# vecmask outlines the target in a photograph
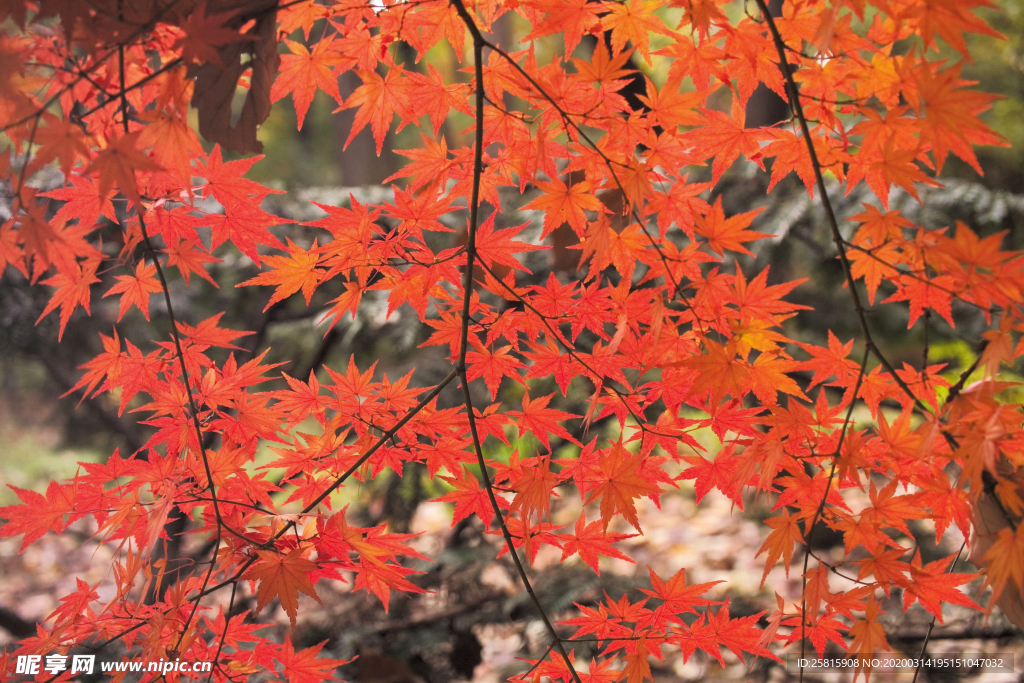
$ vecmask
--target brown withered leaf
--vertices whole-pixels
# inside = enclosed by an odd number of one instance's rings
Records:
[[[240,27],[250,20],[256,20],[247,33],[251,41],[230,43],[219,48],[218,56],[223,66],[210,63],[190,66],[189,75],[195,77],[195,86],[191,105],[197,109],[200,134],[209,141],[219,143],[223,148],[242,153],[261,152],[263,146],[257,139],[257,129],[269,116],[271,105],[270,90],[281,60],[277,52],[275,0],[224,0],[208,4],[208,12],[219,14],[234,11],[235,19],[228,25]],[[251,68],[249,87],[238,120],[232,121],[232,107],[239,79]],[[243,63],[243,55],[249,55],[248,61]]]
[[[1007,519],[1007,514],[1013,515],[996,498],[997,492],[993,490],[985,490],[972,505],[972,516],[973,532],[968,560],[980,569],[984,569],[988,563],[983,559],[995,542],[1001,530],[1011,528],[1011,521]],[[1024,629],[1024,603],[1021,596],[1021,587],[1009,580],[996,602],[1010,622]],[[1024,485],[1018,485],[1017,497],[1024,495]],[[1014,517],[1012,521],[1014,526],[1021,524],[1021,518]]]

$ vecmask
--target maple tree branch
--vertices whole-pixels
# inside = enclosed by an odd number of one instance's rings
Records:
[[[481,476],[491,505],[498,522],[510,555],[526,591],[537,609],[555,648],[559,651],[575,683],[582,683],[581,678],[569,658],[562,640],[555,630],[534,589],[516,549],[513,539],[499,505],[489,473],[477,427],[466,364],[470,311],[473,289],[473,270],[477,255],[476,237],[479,217],[479,196],[483,165],[484,109],[483,49],[486,43],[475,22],[461,0],[450,0],[473,39],[474,55],[476,108],[475,115],[475,141],[469,223],[466,250],[467,262],[463,285],[463,305],[459,355],[456,368],[460,376],[469,426]]]
[[[776,47],[793,111],[798,120],[810,158],[822,204],[831,229],[833,241],[836,245],[861,329],[865,338],[866,351],[870,350],[890,374],[899,387],[910,397],[922,412],[930,412],[916,396],[904,380],[900,377],[874,341],[867,323],[865,312],[853,279],[851,266],[845,249],[845,242],[839,230],[837,220],[825,186],[823,175],[800,99],[799,91],[786,56],[786,46],[764,0],[756,0],[771,34]],[[942,435],[955,451],[958,445],[955,437],[946,430],[941,430]],[[933,618],[921,650],[921,657],[924,654],[935,619]],[[966,544],[966,538],[949,570],[954,567]],[[806,614],[801,614],[802,630],[806,628]],[[920,668],[920,664],[915,671],[912,683],[916,683]],[[800,679],[802,683],[804,670],[801,665]],[[806,592],[806,575],[804,581],[804,592]],[[996,495],[996,503],[1001,504]]]
[[[997,628],[988,627],[978,628],[971,627],[960,630],[955,630],[948,628],[934,629],[930,628],[922,632],[905,631],[886,636],[891,640],[901,642],[909,642],[924,639],[930,631],[930,640],[1000,640],[1021,637],[1020,629],[1011,627]]]
[[[766,24],[775,44],[790,101],[790,105],[799,123],[805,145],[808,151],[821,201],[841,263],[854,306],[856,315],[867,347],[892,377],[893,381],[910,397],[922,412],[931,412],[916,396],[907,384],[896,372],[892,365],[875,343],[866,319],[866,311],[856,287],[845,245],[831,201],[827,192],[823,174],[800,98],[799,89],[793,76],[792,70],[786,55],[787,47],[767,6],[766,0],[756,0]]]
[[[423,410],[457,375],[457,371],[453,369],[446,377],[427,394],[424,398],[390,429],[382,435],[374,445],[365,453],[328,488],[302,510],[302,514],[308,513],[314,509],[325,499],[339,487],[373,455],[377,450],[394,437],[397,432],[417,414]],[[285,532],[284,528],[275,538],[280,538]],[[288,524],[295,525],[294,521]]]
[[[983,306],[975,302],[963,298],[961,294],[951,289],[936,284],[932,281],[911,271],[899,269],[897,265],[887,261],[876,254],[874,249],[868,249],[844,239],[844,243],[850,249],[864,253],[874,260],[896,271],[901,275],[923,283],[930,287],[947,294],[958,301],[975,307],[984,312],[991,314],[996,313],[1001,309],[997,307],[993,308]],[[931,310],[925,310],[925,316],[930,316]]]
[[[579,356],[575,349],[564,340],[564,336],[551,326],[548,316],[543,314],[518,293],[497,277],[490,267],[480,260],[479,265],[489,274],[521,304],[540,318],[549,332],[556,341],[566,352],[572,358],[602,383],[606,380],[617,382],[614,378],[601,374],[595,370]],[[672,438],[679,435],[661,433],[647,427],[645,420],[638,416],[625,399],[626,396],[636,394],[636,391],[624,392],[610,384],[607,388],[614,392],[628,412],[636,421],[638,426],[643,433]]]
[[[976,349],[976,357],[973,363],[966,369],[961,374],[957,382],[949,389],[946,400],[947,404],[960,395],[969,377],[975,372],[981,361],[983,353],[987,348],[989,343],[989,339],[983,339]]]
[[[499,593],[489,593],[467,603],[422,616],[396,621],[389,621],[366,629],[361,632],[378,635],[415,629],[433,624],[472,612],[489,603],[504,599],[506,595]]]
[[[919,674],[923,663],[923,657],[925,656],[932,632],[936,623],[937,616],[933,615],[933,617],[924,636],[923,642],[917,659],[918,663],[915,669],[913,678],[911,683],[916,683]],[[952,573],[956,564],[965,548],[968,540],[965,538],[955,558],[946,573]]]
[[[818,522],[824,512],[831,486],[834,479],[846,432],[852,420],[852,415],[866,370],[869,352],[866,346],[863,355],[854,389],[851,395],[850,402],[840,433],[835,452],[832,456],[832,464],[822,498],[806,532],[806,548],[802,576],[801,607],[801,652],[800,659],[802,663],[806,653],[806,626],[807,622],[806,607],[806,593],[808,566],[811,553],[811,540]],[[799,674],[800,683],[802,683],[804,674],[804,667],[801,662]]]
[[[617,188],[622,194],[624,202],[628,202],[628,194],[614,167],[616,165],[628,168],[624,163],[615,161],[606,154],[580,125],[572,121],[571,117],[537,81],[504,50],[498,46],[480,37],[483,44],[504,58],[519,74],[523,76],[552,107],[560,115],[567,132],[571,128],[600,157],[610,173]],[[704,333],[703,324],[712,322],[699,317],[688,298],[683,295],[682,283],[677,281],[669,265],[670,258],[665,254],[659,243],[649,231],[647,223],[630,202],[630,215],[643,232],[649,243],[655,250],[665,268],[666,279],[672,283],[672,297],[679,299],[701,325],[701,332]]]
[[[170,295],[168,283],[158,256],[146,229],[143,206],[137,203],[136,210],[143,242],[155,266],[166,306],[177,359],[179,363],[190,409],[192,421],[206,475],[216,522],[214,551],[219,547],[225,525],[220,512],[215,485],[204,439],[198,416],[198,407],[192,391],[190,378],[185,361],[176,319]],[[125,136],[129,134],[127,92],[125,88],[125,67],[124,44],[118,47],[119,74],[122,124]],[[199,608],[199,601],[196,600],[188,617],[183,626],[175,649],[179,648]],[[204,588],[209,584],[216,566],[216,562],[211,562],[203,584]]]
[[[214,657],[214,661],[220,669],[219,661],[221,652],[230,626],[232,609],[233,609],[238,587],[237,582],[232,585],[231,594],[227,608],[223,611],[225,622],[224,630],[222,634]],[[207,679],[207,683],[212,682],[213,672],[212,667],[210,674]]]
[[[372,455],[417,414],[423,410],[448,384],[458,376],[457,370],[453,369],[440,383],[431,390],[417,406],[413,408],[379,439],[344,473],[324,492],[301,512],[302,515],[308,513],[340,486],[369,459]],[[190,601],[196,604],[203,598],[226,587],[236,585],[243,575],[258,559],[258,555],[253,555],[238,568],[233,576],[213,586],[204,586]],[[149,620],[141,620],[134,625],[127,628],[120,633],[95,646],[94,650],[99,650],[144,626]],[[295,526],[296,522],[290,521],[267,543],[272,543],[282,537]],[[163,613],[168,613],[175,608],[170,608]]]
[[[169,4],[160,8],[150,20],[137,28],[134,32],[128,35],[123,41],[100,57],[95,60],[93,64],[86,69],[81,69],[81,75],[74,81],[63,86],[46,100],[36,111],[23,117],[0,128],[0,132],[6,132],[23,124],[34,118],[39,118],[66,93],[74,88],[85,75],[90,74],[105,64],[107,60],[123,50],[125,46],[140,36],[153,29],[158,21],[183,0],[172,0]]]
[[[119,93],[114,94],[111,100],[95,106],[79,115],[79,119],[83,119],[108,106],[118,98],[122,97],[128,93],[143,86],[164,73],[184,63],[183,60],[179,58],[169,62],[150,74],[144,77],[127,87],[122,83]],[[87,74],[83,72],[81,77],[88,78]]]

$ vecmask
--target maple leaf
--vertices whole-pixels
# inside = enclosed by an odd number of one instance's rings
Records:
[[[191,175],[191,157],[202,149],[198,137],[183,117],[161,111],[142,112],[138,117],[149,124],[139,134],[138,143],[140,147],[151,147],[154,164],[165,170],[174,170],[182,180],[187,182]]]
[[[914,162],[918,156],[918,149],[900,149],[895,146],[891,137],[883,148],[868,154],[858,154],[850,167],[847,193],[863,178],[882,203],[884,209],[888,210],[889,204],[890,187],[895,183],[920,202],[920,198],[915,187],[915,183],[922,183],[933,186],[941,186],[941,184],[924,174]]]
[[[382,78],[376,71],[359,70],[355,73],[364,81],[338,110],[359,107],[344,147],[346,149],[356,135],[369,123],[375,140],[377,154],[380,155],[386,133],[396,112],[406,119],[411,116],[406,103],[405,94],[409,88],[409,79],[404,76],[402,66],[398,65],[390,68]]]
[[[242,337],[256,334],[249,331],[236,331],[219,327],[219,322],[225,313],[221,312],[200,322],[194,326],[181,322],[177,322],[180,335],[195,345],[210,346],[240,350],[242,349],[232,342]],[[254,377],[273,366],[261,366],[256,362],[250,362],[243,367],[252,370]],[[223,373],[225,377],[231,374],[231,369],[235,363],[229,357],[229,362],[223,367]],[[262,355],[253,360],[258,362]]]
[[[799,616],[782,621],[782,625],[790,626],[794,628],[786,642],[788,643],[800,641],[804,636],[810,641],[820,657],[823,655],[830,640],[841,648],[846,648],[846,643],[839,630],[846,630],[847,626],[842,622],[834,618],[834,613],[825,613],[812,618],[809,613],[808,620],[804,620]]]
[[[316,285],[324,275],[324,271],[316,268],[319,259],[316,239],[308,251],[296,245],[288,237],[287,242],[288,256],[279,256],[273,255],[264,257],[263,261],[271,270],[239,284],[235,287],[258,285],[276,285],[277,288],[265,307],[265,311],[278,302],[301,290],[308,306]]]
[[[293,628],[295,627],[298,605],[298,595],[300,591],[322,604],[308,575],[318,569],[317,564],[302,557],[305,552],[303,548],[295,548],[286,555],[270,550],[257,550],[259,559],[241,578],[258,581],[256,614],[260,612],[273,598],[277,597],[288,615]]]
[[[768,138],[771,134],[759,129],[745,129],[742,111],[737,105],[733,116],[722,112],[701,108],[700,110],[704,118],[703,124],[687,134],[699,152],[700,156],[705,159],[714,157],[712,169],[712,184],[716,184],[723,174],[741,154],[758,164],[763,169],[762,155],[759,142]]]
[[[651,589],[640,589],[643,593],[663,601],[665,607],[673,614],[691,613],[696,614],[695,607],[709,606],[718,603],[700,596],[705,595],[713,586],[724,582],[718,581],[687,585],[686,580],[686,569],[681,569],[666,581],[660,578],[652,568],[648,567]]]
[[[100,197],[106,197],[111,189],[115,187],[136,204],[140,204],[136,173],[142,171],[159,171],[162,167],[138,150],[140,133],[131,133],[118,138],[96,156],[85,172],[97,175],[98,193]]]
[[[437,501],[451,502],[455,504],[452,527],[462,520],[473,514],[477,515],[488,528],[495,517],[495,513],[486,489],[481,486],[478,479],[467,471],[463,469],[460,476],[440,478],[454,488],[454,490],[438,498]],[[499,507],[508,508],[508,503],[502,497],[496,497]]]
[[[890,651],[891,647],[887,642],[883,625],[879,622],[878,617],[880,610],[873,594],[870,594],[865,610],[865,619],[855,621],[848,631],[852,641],[847,652],[859,655],[863,658],[870,658],[877,650]]]
[[[983,556],[982,561],[985,567],[985,582],[992,587],[991,603],[997,602],[1009,583],[1019,596],[1024,590],[1024,533],[1024,525],[1019,525],[1015,531],[1009,527],[1000,529],[997,536]]]
[[[176,240],[163,251],[168,255],[167,265],[177,267],[187,287],[189,285],[191,273],[195,273],[215,287],[220,287],[206,269],[205,264],[210,263],[219,263],[223,260],[212,256],[200,248],[198,240]]]
[[[691,466],[680,474],[678,478],[696,481],[694,485],[697,504],[712,488],[716,488],[743,508],[743,503],[740,493],[742,483],[736,483],[736,475],[738,467],[738,461],[734,454],[728,449],[723,449],[716,454],[714,460],[710,461],[701,456],[683,456],[683,460]]]
[[[921,605],[938,619],[940,624],[944,623],[940,601],[981,610],[977,604],[961,591],[954,589],[976,578],[978,574],[950,573],[947,569],[956,556],[951,555],[921,566],[920,549],[915,554],[910,570],[911,581],[904,593],[904,613],[916,601],[920,601]]]
[[[468,87],[462,83],[448,83],[441,72],[428,63],[428,75],[413,72],[408,75],[412,83],[407,93],[408,105],[412,112],[427,112],[432,124],[434,136],[437,136],[452,107],[465,114],[472,114],[472,110],[467,100]]]
[[[594,569],[595,573],[600,574],[598,560],[600,555],[621,559],[633,563],[633,561],[610,544],[636,536],[632,534],[614,533],[608,533],[602,521],[586,523],[585,514],[581,514],[574,527],[575,534],[565,534],[566,540],[562,546],[562,561],[578,553],[581,559]]]
[[[51,480],[45,497],[35,492],[8,485],[23,503],[0,508],[0,517],[6,518],[8,522],[0,526],[0,537],[10,537],[23,534],[22,544],[19,550],[19,554],[29,545],[40,538],[48,531],[60,532],[79,515],[74,514],[77,485],[61,485]],[[64,517],[70,513],[70,517],[66,522]]]
[[[513,254],[545,249],[550,248],[546,246],[535,245],[520,241],[510,239],[528,227],[530,223],[498,230],[494,229],[494,213],[477,228],[476,239],[477,256],[492,270],[496,264],[524,271],[530,273]]]
[[[42,118],[47,124],[36,131],[35,141],[40,147],[34,155],[33,165],[42,166],[55,159],[59,160],[61,170],[67,178],[79,159],[86,161],[91,157],[91,153],[88,136],[85,128],[69,118],[62,120],[44,110]]]
[[[694,231],[707,239],[707,245],[721,257],[726,249],[749,255],[754,255],[742,245],[743,243],[758,240],[769,235],[747,229],[754,218],[764,210],[763,208],[725,218],[720,195],[705,217],[695,216],[694,225]]]
[[[281,373],[289,385],[290,391],[277,391],[272,394],[278,400],[275,407],[290,415],[289,424],[297,424],[310,415],[315,415],[322,425],[325,421],[325,412],[328,402],[326,398],[321,396],[319,383],[313,371],[311,371],[308,382],[293,378],[286,373]]]
[[[251,615],[248,610],[226,619],[222,607],[214,620],[204,617],[206,623],[212,632],[222,634],[223,646],[237,649],[241,649],[243,642],[260,642],[260,637],[253,635],[253,632],[267,626],[261,624],[247,623],[247,618]]]
[[[122,276],[115,276],[118,282],[104,294],[104,298],[111,295],[120,293],[118,323],[130,306],[134,305],[142,311],[147,321],[149,320],[149,304],[150,294],[162,292],[162,285],[156,277],[156,264],[146,265],[144,261],[138,261],[134,275]]]
[[[639,99],[649,108],[652,121],[663,128],[671,130],[679,126],[693,125],[701,122],[701,117],[695,111],[695,107],[706,99],[706,92],[680,92],[682,74],[670,78],[660,90],[650,79],[646,78],[646,90],[648,95],[637,95]]]
[[[582,250],[580,262],[590,261],[590,278],[594,278],[609,265],[613,265],[626,282],[631,282],[637,262],[651,262],[645,253],[650,240],[640,226],[634,223],[617,232],[612,228],[609,220],[604,216],[600,216],[598,220],[588,226],[585,240],[580,244],[569,248]]]
[[[761,587],[763,587],[765,579],[780,557],[784,559],[784,565],[787,578],[795,543],[805,543],[798,524],[798,517],[793,517],[787,507],[780,516],[768,518],[765,522],[773,530],[756,554],[759,555],[768,550],[765,569],[762,576]]]
[[[79,225],[84,227],[91,226],[98,222],[101,215],[113,222],[117,220],[113,205],[109,196],[99,194],[97,184],[89,178],[72,173],[68,178],[72,186],[55,189],[39,195],[66,202],[58,210],[54,218],[58,220],[70,220],[77,217]]]
[[[246,203],[236,205],[221,214],[214,214],[207,216],[207,222],[212,227],[211,251],[230,239],[236,247],[258,266],[261,262],[256,245],[283,246],[278,237],[269,231],[269,227],[294,221],[269,214],[259,208]]]
[[[322,681],[337,680],[330,672],[354,660],[336,660],[318,656],[327,641],[308,647],[296,652],[290,638],[291,633],[287,633],[284,642],[279,650],[274,652],[274,659],[281,663],[283,669],[282,674],[289,683],[318,683]]]
[[[959,79],[962,65],[958,64],[944,70],[933,72],[931,65],[922,64],[918,72],[916,92],[913,96],[917,103],[917,109],[924,114],[921,138],[931,146],[936,162],[936,174],[941,173],[946,158],[951,151],[969,164],[980,175],[984,174],[973,150],[973,145],[984,145],[1009,146],[1009,142],[1002,136],[995,133],[976,116],[980,113],[986,111],[999,96],[959,88],[972,82]]]
[[[869,303],[873,304],[877,290],[883,280],[897,276],[900,272],[892,265],[900,261],[900,253],[894,245],[888,243],[878,247],[861,250],[857,249],[848,251],[848,258],[851,264],[851,274],[855,279],[864,278],[865,284],[867,288]]]
[[[580,445],[559,422],[579,417],[570,413],[548,407],[554,393],[531,401],[528,389],[524,394],[522,402],[523,411],[509,411],[509,416],[517,419],[520,439],[526,431],[530,431],[550,451],[550,436],[555,436],[576,444]]]
[[[258,156],[224,162],[219,144],[215,146],[211,153],[206,157],[200,159],[195,174],[206,179],[207,183],[202,188],[205,196],[211,196],[226,208],[253,203],[257,204],[269,193],[283,193],[283,190],[272,190],[242,176],[257,162],[264,158]]]
[[[707,353],[699,354],[685,360],[670,363],[668,367],[683,367],[696,371],[698,376],[686,396],[702,396],[706,391],[711,391],[711,405],[718,405],[726,393],[731,393],[734,398],[740,398],[746,393],[750,375],[749,363],[736,356],[736,343],[731,341],[723,347],[713,340],[704,338],[704,345]]]
[[[848,358],[853,348],[853,339],[843,345],[830,329],[828,335],[828,345],[827,349],[807,344],[799,344],[801,348],[810,354],[814,359],[800,362],[801,369],[811,370],[815,373],[808,387],[809,390],[833,377],[840,386],[848,386],[860,367],[856,362]]]
[[[541,236],[542,240],[563,223],[568,223],[581,238],[586,234],[587,219],[585,211],[606,211],[601,201],[590,192],[593,186],[589,181],[583,181],[567,185],[556,177],[551,181],[537,181],[536,186],[543,194],[522,206],[520,210],[544,210],[545,214]]]
[[[951,311],[952,297],[951,290],[954,284],[951,277],[944,275],[925,280],[916,278],[901,278],[897,292],[881,302],[886,303],[897,301],[909,301],[910,317],[907,329],[912,328],[914,324],[923,314],[926,308],[936,311],[951,327],[955,327]]]
[[[90,291],[90,285],[101,282],[95,275],[100,260],[86,260],[81,266],[74,262],[69,267],[70,272],[59,271],[52,277],[44,280],[42,284],[53,286],[57,288],[38,319],[36,324],[59,306],[60,308],[60,327],[58,335],[58,341],[62,338],[66,325],[75,309],[81,305],[89,315]]]
[[[586,504],[600,500],[601,521],[605,530],[615,514],[620,514],[635,528],[640,531],[639,522],[634,500],[642,496],[652,496],[659,493],[659,488],[644,478],[640,472],[647,457],[642,453],[632,454],[624,448],[621,439],[610,447],[601,451],[598,466],[594,473],[595,477],[590,483]]]
[[[184,34],[172,44],[171,49],[181,49],[181,59],[187,64],[209,62],[219,67],[224,67],[218,48],[229,43],[252,40],[251,36],[241,34],[238,30],[224,26],[235,17],[235,12],[207,13],[205,0],[194,9],[180,26]]]
[[[624,675],[627,683],[642,683],[646,680],[653,680],[653,678],[648,658],[648,652],[644,644],[643,639],[640,639],[632,650],[627,652],[625,657],[626,665],[621,673]]]
[[[649,32],[657,33],[668,36],[674,36],[653,12],[661,5],[655,0],[628,0],[622,4],[605,0],[603,6],[609,12],[602,19],[602,28],[611,31],[611,41],[613,52],[617,54],[622,51],[627,41],[631,42],[640,52],[650,64],[649,45]]]
[[[94,588],[81,579],[76,577],[76,591],[60,599],[62,604],[45,618],[58,623],[65,621],[73,621],[81,615],[87,608],[88,604],[99,599],[99,595]]]
[[[414,191],[424,186],[431,187],[446,186],[453,163],[449,158],[447,142],[443,136],[439,142],[422,135],[423,147],[406,150],[399,150],[398,153],[412,160],[401,169],[387,178],[383,182],[388,183],[397,178],[404,177],[412,177],[410,188]],[[487,219],[493,220],[493,215]]]
[[[533,24],[531,32],[524,37],[525,42],[543,36],[564,31],[565,55],[571,55],[583,36],[591,32],[601,22],[598,6],[585,0],[544,0],[531,2],[528,4],[546,14],[544,20]]]
[[[520,513],[524,520],[529,520],[535,513],[538,521],[550,516],[550,505],[554,487],[559,481],[558,474],[550,469],[551,457],[538,456],[527,461],[522,468],[510,481],[510,486],[516,493],[510,505],[510,511]]]
[[[764,405],[771,406],[777,404],[777,392],[783,392],[802,399],[808,400],[794,380],[785,373],[793,371],[799,367],[799,363],[778,356],[778,354],[765,352],[760,354],[748,370],[749,379],[752,391]]]
[[[510,354],[512,346],[504,346],[495,350],[489,349],[471,337],[469,342],[478,350],[467,352],[466,359],[468,366],[468,377],[469,381],[482,377],[491,394],[492,401],[496,396],[502,377],[507,376],[520,381],[516,369],[523,367],[523,363]]]
[[[302,129],[305,116],[317,90],[322,90],[333,97],[339,103],[345,101],[338,89],[338,78],[332,69],[346,62],[347,58],[333,48],[334,38],[330,37],[316,43],[311,51],[300,43],[288,40],[284,41],[292,53],[281,57],[281,69],[271,91],[271,101],[276,102],[291,93],[296,110],[298,129]]]

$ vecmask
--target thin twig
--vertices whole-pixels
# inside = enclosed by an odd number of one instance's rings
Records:
[[[479,218],[480,188],[483,164],[484,114],[483,50],[485,42],[474,20],[461,0],[450,0],[473,38],[474,54],[476,106],[474,162],[466,256],[467,260],[463,288],[464,292],[459,354],[457,368],[461,381],[469,425],[481,475],[491,506],[498,521],[510,555],[527,592],[539,613],[553,644],[561,655],[575,683],[583,683],[568,655],[561,638],[557,633],[534,590],[531,582],[520,559],[512,537],[498,503],[482,448],[475,417],[466,364],[470,310],[473,288],[473,268],[477,256],[476,239]]]

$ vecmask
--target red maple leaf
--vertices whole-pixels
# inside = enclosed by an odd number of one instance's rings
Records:
[[[139,261],[136,265],[135,274],[126,276],[122,275],[116,277],[118,282],[104,294],[104,298],[116,294],[120,294],[118,322],[130,306],[134,305],[142,311],[147,321],[149,320],[149,300],[151,294],[162,292],[162,286],[160,282],[155,276],[157,271],[155,264],[146,265],[144,261]]]

